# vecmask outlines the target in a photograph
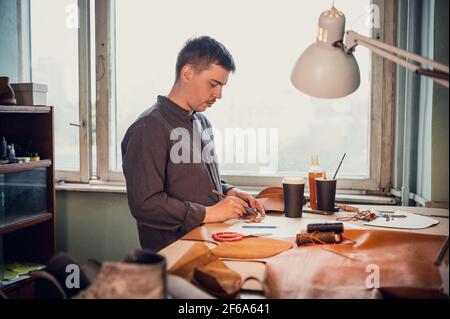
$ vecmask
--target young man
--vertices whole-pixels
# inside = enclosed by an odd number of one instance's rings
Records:
[[[140,243],[143,248],[159,251],[202,223],[219,222],[242,216],[247,206],[254,207],[264,215],[264,210],[260,203],[250,195],[224,182],[220,178],[217,162],[206,156],[200,156],[202,160],[194,160],[199,154],[214,154],[214,142],[211,134],[207,134],[211,129],[210,122],[201,113],[213,105],[216,100],[221,98],[223,86],[227,84],[229,72],[235,72],[235,65],[232,57],[223,45],[210,37],[204,36],[188,41],[178,55],[176,67],[176,80],[168,96],[158,96],[157,102],[140,116],[128,129],[122,142],[123,171],[125,176],[130,209],[133,216],[137,221]],[[226,194],[226,198],[222,200],[212,193],[213,189]],[[181,152],[188,150],[189,154],[181,154],[184,160],[180,161],[179,147],[181,143]],[[201,137],[200,142],[195,141],[195,133]],[[210,148],[207,153],[201,151],[206,147]]]

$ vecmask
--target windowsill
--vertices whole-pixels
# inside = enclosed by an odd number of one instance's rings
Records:
[[[93,184],[89,183],[72,183],[60,182],[55,184],[56,191],[84,192],[112,193],[126,193],[126,187],[124,183],[119,185],[104,183],[97,183]]]
[[[56,183],[56,191],[81,192],[108,193],[121,193],[126,194],[126,186],[123,184],[112,184],[99,182],[94,184],[78,183]],[[397,200],[393,197],[378,196],[372,195],[348,194],[337,193],[336,196],[336,201],[344,203],[357,203],[361,204],[384,205],[397,205]],[[258,194],[264,187],[238,187],[243,190],[244,190],[253,195]],[[309,196],[308,191],[305,195]]]

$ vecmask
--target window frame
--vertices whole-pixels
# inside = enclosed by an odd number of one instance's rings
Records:
[[[393,152],[394,138],[396,65],[372,53],[372,91],[370,133],[370,177],[366,179],[340,179],[338,184],[339,192],[370,194],[386,194],[390,191],[393,168]],[[95,48],[97,81],[96,86],[96,128],[97,174],[96,179],[109,184],[121,184],[125,182],[123,172],[110,170],[110,130],[114,129],[111,119],[111,101],[115,98],[114,87],[115,83],[114,52],[115,38],[111,32],[114,28],[115,8],[115,1],[103,0],[96,0],[95,5],[95,31],[96,41]],[[80,48],[80,119],[84,119],[88,125],[84,128],[80,126],[80,171],[78,175],[68,172],[58,171],[60,177],[68,181],[89,181],[90,173],[91,154],[90,149],[91,126],[89,122],[91,107],[89,101],[89,75],[90,65],[86,50],[89,46],[89,0],[79,0],[80,6]],[[379,5],[380,11],[380,28],[374,30],[372,37],[389,44],[396,45],[397,31],[397,3],[389,0],[372,0],[373,4]],[[222,178],[233,185],[253,187],[270,186],[280,186],[282,176],[269,177],[221,174]],[[361,46],[356,50],[368,50]],[[99,74],[104,74],[99,79]]]

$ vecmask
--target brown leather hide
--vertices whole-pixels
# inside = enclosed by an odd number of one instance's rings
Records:
[[[442,236],[382,230],[358,230],[345,230],[344,235],[345,241],[341,244],[306,246],[298,247],[267,261],[266,276],[266,297],[271,298],[380,298],[384,297],[405,298],[439,298],[444,296],[439,291],[441,280],[438,269],[433,263],[446,237]],[[379,268],[379,288],[375,287],[376,281],[374,275]]]

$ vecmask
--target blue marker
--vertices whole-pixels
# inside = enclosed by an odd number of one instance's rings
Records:
[[[277,226],[261,225],[243,225],[242,228],[257,228],[272,229],[277,228]]]

